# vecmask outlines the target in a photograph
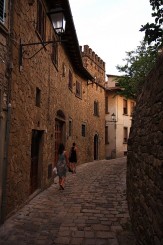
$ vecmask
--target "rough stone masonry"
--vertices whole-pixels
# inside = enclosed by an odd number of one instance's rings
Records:
[[[142,91],[138,99],[136,109],[133,118],[133,122],[128,143],[128,152],[127,185],[127,193],[129,206],[129,210],[134,230],[140,244],[147,245],[163,245],[163,57],[159,57],[156,67],[152,70],[148,76]]]

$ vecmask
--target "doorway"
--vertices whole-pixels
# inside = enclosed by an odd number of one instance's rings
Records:
[[[64,126],[64,122],[60,120],[56,119],[55,122],[55,145],[54,156],[55,162],[57,161],[58,157],[58,152],[59,144],[62,143],[66,143],[63,141],[65,141],[63,136]]]
[[[99,135],[95,134],[94,139],[94,160],[98,160],[98,136]]]
[[[40,178],[40,174],[41,166],[40,157],[42,142],[43,131],[36,130],[32,130],[32,134],[31,151],[31,161],[30,178],[30,194],[31,194],[40,187],[41,180]]]

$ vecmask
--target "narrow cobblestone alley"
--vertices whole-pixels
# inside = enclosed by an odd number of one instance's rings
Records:
[[[131,230],[131,226],[126,199],[126,157],[120,159],[96,161],[77,166],[77,175],[69,173],[67,175],[65,191],[58,190],[58,178],[55,178],[54,184],[49,188],[38,195],[33,199],[23,208],[5,222],[0,228],[0,244],[3,245],[62,245],[121,245],[136,245],[134,236]]]

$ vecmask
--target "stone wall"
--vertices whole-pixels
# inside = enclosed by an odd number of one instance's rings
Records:
[[[163,245],[163,57],[159,57],[156,67],[150,73],[139,97],[138,98],[136,107],[133,118],[133,122],[128,143],[127,172],[127,194],[130,214],[134,230],[139,243],[145,245]]]
[[[32,136],[32,130],[36,130],[42,133],[39,162],[39,191],[45,188],[51,184],[53,180],[48,175],[49,171],[48,167],[54,165],[55,139],[55,124],[58,111],[62,111],[65,117],[64,122],[65,129],[64,142],[68,152],[74,140],[79,148],[78,163],[80,164],[94,160],[94,136],[97,134],[99,138],[99,152],[98,159],[105,159],[104,138],[105,102],[105,93],[104,88],[88,81],[87,77],[82,75],[72,63],[62,43],[58,43],[58,66],[54,65],[51,59],[52,45],[48,45],[32,58],[33,54],[41,48],[41,46],[28,46],[23,48],[23,66],[19,68],[19,45],[20,37],[23,43],[35,42],[39,40],[36,32],[35,25],[37,18],[37,0],[30,7],[26,0],[24,2],[17,0],[14,6],[14,31],[13,64],[11,88],[11,123],[7,178],[6,215],[9,215],[16,210],[27,201],[30,197],[31,146]],[[48,41],[52,39],[52,30],[50,22],[47,17],[46,33]],[[36,106],[36,87],[41,91],[41,98],[40,107]],[[99,101],[99,116],[94,116],[94,100]],[[81,82],[81,97],[76,96],[76,81]],[[70,117],[72,120],[72,134],[70,138],[68,134],[69,121]],[[83,122],[86,126],[86,135],[82,138],[81,131],[81,126]],[[69,69],[72,73],[72,89],[69,88]]]
[[[5,13],[6,15],[4,21],[0,20],[0,206],[1,208],[4,204],[4,180],[6,164],[6,149],[8,145],[8,138],[6,134],[7,129],[9,125],[8,126],[8,121],[7,119],[10,113],[8,108],[10,101],[9,102],[10,96],[10,90],[8,85],[11,78],[12,63],[12,59],[11,55],[9,60],[9,57],[11,49],[11,44],[9,41],[9,33],[12,33],[12,25],[9,24],[9,11],[10,1],[7,0],[4,2],[5,6]],[[0,212],[0,223],[2,217],[1,210]],[[3,8],[3,3],[1,3],[1,13]]]
[[[94,77],[95,78],[95,82],[104,86],[105,84],[105,62],[91,49],[88,45],[84,45],[83,50],[81,46],[81,48],[84,66],[86,67]]]

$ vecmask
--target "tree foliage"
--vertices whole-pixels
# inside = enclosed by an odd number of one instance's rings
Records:
[[[119,92],[118,93],[126,97],[127,98],[136,98],[144,82],[147,75],[152,68],[155,63],[156,59],[157,53],[155,46],[148,46],[146,42],[142,41],[135,51],[126,52],[127,57],[124,59],[125,63],[126,64],[122,66],[118,65],[117,67],[118,71],[122,74],[117,80],[119,86],[124,89]]]
[[[155,19],[154,23],[148,23],[142,26],[140,30],[141,31],[145,31],[145,36],[144,40],[148,42],[148,44],[151,44],[153,41],[157,47],[162,47],[163,45],[163,0],[150,0],[150,4],[152,7],[153,12],[152,13],[152,17],[156,18]]]
[[[149,0],[152,7],[152,17],[154,17],[154,23],[147,23],[146,25],[142,25],[140,31],[144,31],[145,33],[144,39],[137,48],[135,51],[126,52],[127,57],[123,60],[126,62],[123,66],[118,65],[117,68],[122,75],[118,80],[119,86],[124,89],[120,93],[127,98],[135,98],[138,94],[148,74],[154,65],[158,54],[158,50],[163,48],[163,0]]]

